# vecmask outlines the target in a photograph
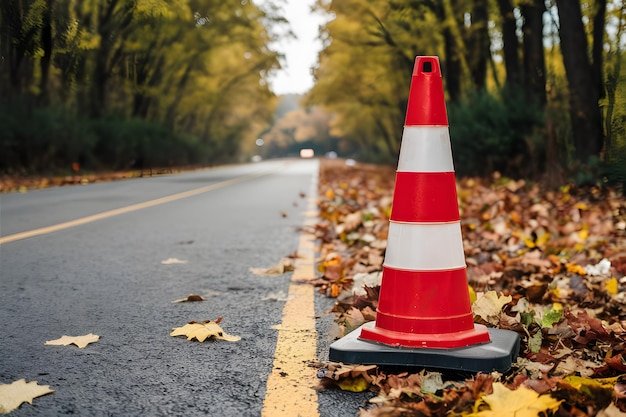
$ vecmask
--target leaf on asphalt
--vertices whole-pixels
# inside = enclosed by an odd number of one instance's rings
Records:
[[[367,390],[377,378],[377,365],[354,365],[331,362],[318,370],[317,374],[320,379],[320,385],[323,387],[335,386],[345,391],[360,392]]]
[[[190,302],[194,302],[205,301],[205,300],[202,296],[194,294],[191,294],[186,297],[181,299],[178,299],[171,302],[173,303]]]
[[[522,386],[515,390],[510,390],[500,383],[497,382],[493,384],[493,394],[485,395],[476,403],[474,413],[471,414],[472,417],[502,417],[506,416],[527,417],[537,417],[540,413],[544,413],[548,411],[556,411],[559,407],[561,401],[556,400],[548,395],[540,395],[535,391]]]
[[[488,291],[480,297],[477,300],[472,306],[473,314],[481,318],[486,322],[495,325],[499,324],[503,306],[504,306],[512,301],[512,297],[510,296],[497,295],[496,291]]]
[[[0,414],[7,414],[19,408],[22,403],[26,402],[32,405],[32,399],[55,392],[47,385],[40,385],[35,381],[28,382],[24,379],[20,379],[10,384],[0,384]]]
[[[294,296],[288,294],[281,290],[279,291],[270,293],[266,296],[261,299],[264,301],[287,301],[294,298]]]
[[[294,270],[294,260],[288,257],[284,257],[277,264],[271,267],[267,268],[250,268],[250,272],[251,272],[257,275],[266,276],[274,276],[281,275],[287,272]]]
[[[343,379],[336,382],[337,386],[343,391],[356,392],[362,392],[368,390],[370,386],[369,382],[359,375],[358,377],[352,377]]]
[[[189,261],[185,260],[182,260],[177,258],[168,258],[162,261],[161,260],[161,264],[167,265],[176,264],[185,264]]]
[[[93,343],[99,341],[100,336],[90,333],[90,334],[79,336],[70,336],[64,335],[58,339],[46,341],[45,344],[46,345],[66,346],[72,344],[76,345],[79,348],[85,348],[88,344]]]
[[[209,321],[197,322],[193,321],[188,323],[182,327],[177,328],[173,328],[173,330],[170,334],[170,336],[186,336],[188,341],[195,339],[201,342],[211,338],[229,341],[232,342],[239,341],[241,338],[237,336],[230,335],[224,332],[222,328],[217,324],[221,321],[220,317],[217,321]]]

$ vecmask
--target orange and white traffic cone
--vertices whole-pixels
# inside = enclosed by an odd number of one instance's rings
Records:
[[[441,74],[438,57],[417,57],[413,73],[397,171],[376,321],[368,323],[331,345],[329,356],[331,360],[352,363],[370,363],[417,366],[478,371],[509,370],[519,348],[519,338],[516,332],[493,329],[474,323],[468,290],[455,177]]]

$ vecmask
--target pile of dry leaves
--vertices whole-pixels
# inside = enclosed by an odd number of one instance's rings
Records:
[[[0,175],[0,193],[17,192],[26,192],[30,190],[72,185],[82,185],[103,182],[117,181],[131,178],[150,177],[160,175],[169,174],[198,169],[197,167],[165,168],[149,168],[141,170],[116,171],[106,172],[83,172],[78,165],[73,164],[70,175],[56,176],[52,175]]]
[[[522,342],[518,360],[509,374],[478,374],[461,381],[449,381],[439,372],[391,373],[372,366],[321,363],[318,373],[323,387],[335,386],[352,391],[373,390],[379,394],[361,412],[361,416],[442,416],[446,415],[481,416],[536,416],[541,413],[562,416],[616,416],[626,412],[626,204],[621,189],[566,185],[557,190],[545,190],[542,185],[495,176],[488,179],[468,178],[458,179],[458,195],[472,307],[476,322],[517,332]],[[365,165],[347,166],[342,160],[324,160],[320,170],[320,217],[315,232],[321,243],[320,277],[314,281],[320,292],[337,299],[334,309],[337,325],[332,336],[340,337],[367,321],[375,320],[378,294],[387,235],[395,174],[393,168]]]

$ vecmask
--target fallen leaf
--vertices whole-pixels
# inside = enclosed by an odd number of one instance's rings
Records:
[[[606,358],[605,357],[605,362],[612,368],[622,373],[626,372],[626,363],[623,352],[619,354],[612,357]]]
[[[543,310],[539,310],[539,316],[535,318],[536,322],[543,328],[551,328],[553,324],[558,322],[563,316],[563,309],[556,303],[548,308]]]
[[[194,294],[191,294],[186,297],[186,298],[174,300],[172,303],[191,302],[205,301],[204,300],[204,298],[202,296]]]
[[[592,376],[594,372],[593,369],[601,366],[601,363],[597,363],[572,356],[569,356],[564,360],[560,362],[553,371],[554,375],[568,376],[576,373],[584,377]]]
[[[292,297],[294,296],[288,294],[281,290],[279,291],[270,293],[266,296],[261,299],[264,301],[287,301],[294,298]]]
[[[616,405],[612,403],[606,409],[602,410],[600,410],[596,416],[597,417],[625,417],[626,413],[622,412]]]
[[[619,291],[619,288],[617,279],[613,277],[613,278],[610,279],[606,281],[605,286],[606,290],[609,295],[617,295]]]
[[[322,386],[336,386],[345,391],[360,392],[367,390],[375,379],[375,375],[377,371],[377,365],[353,365],[340,363],[330,362],[317,371],[318,378],[323,378],[320,382]]]
[[[169,258],[162,261],[161,260],[161,264],[167,265],[174,264],[185,264],[189,261],[179,259],[177,258]]]
[[[442,378],[442,374],[438,372],[428,372],[424,374],[421,386],[422,393],[429,393],[434,394],[441,390],[445,389],[445,385]]]
[[[351,377],[340,380],[336,382],[337,386],[343,391],[356,392],[362,392],[367,390],[370,385],[363,377],[359,376],[357,377]]]
[[[499,323],[502,312],[502,307],[512,301],[512,297],[510,296],[497,295],[496,291],[488,291],[472,305],[473,314],[480,317],[487,322],[496,326]]]
[[[227,334],[223,330],[218,324],[220,320],[216,321],[205,321],[201,323],[193,321],[182,327],[177,328],[173,328],[173,330],[170,334],[170,336],[187,336],[187,340],[193,340],[194,338],[201,342],[211,338],[219,339],[233,342],[238,341],[242,338]]]
[[[541,331],[538,331],[530,337],[529,337],[528,341],[528,345],[531,352],[536,353],[540,351],[542,344],[543,340],[543,336]]]
[[[608,259],[604,258],[600,262],[595,265],[588,265],[584,268],[587,275],[597,276],[610,274],[611,268],[611,263]]]
[[[274,276],[284,274],[285,272],[294,271],[294,263],[293,259],[286,257],[280,260],[278,264],[268,268],[250,268],[251,272],[257,275],[268,276]]]
[[[540,395],[536,392],[521,385],[517,390],[510,390],[501,383],[495,382],[493,385],[493,393],[488,395],[483,396],[480,400],[476,402],[475,411],[470,416],[483,417],[514,417],[537,417],[540,412],[552,411],[556,411],[561,402],[547,395]],[[489,408],[485,409],[477,411],[486,404]]]
[[[19,408],[22,403],[27,402],[32,405],[32,401],[34,398],[55,392],[47,385],[38,385],[36,381],[26,382],[26,379],[21,379],[9,384],[0,384],[0,414],[7,414]]]
[[[336,233],[339,234],[349,232],[354,230],[362,224],[363,220],[362,212],[358,211],[353,213],[347,214],[343,219],[343,223],[342,223],[336,227]]]
[[[346,334],[353,330],[365,323],[365,319],[361,311],[353,307],[345,313],[345,318]]]
[[[64,335],[58,339],[47,341],[46,340],[45,345],[49,345],[64,346],[71,344],[75,345],[79,348],[85,348],[88,344],[96,342],[99,340],[100,336],[91,333],[86,335],[80,336],[70,336]]]

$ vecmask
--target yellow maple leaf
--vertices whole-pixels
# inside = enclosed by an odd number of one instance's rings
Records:
[[[475,301],[472,306],[473,315],[480,317],[487,322],[496,325],[498,324],[502,313],[503,306],[512,301],[512,296],[498,296],[495,291],[489,291]]]
[[[88,344],[99,341],[100,336],[90,333],[90,334],[79,336],[71,336],[63,335],[61,338],[53,340],[45,341],[45,345],[51,345],[64,346],[72,344],[76,345],[79,348],[85,348]]]
[[[233,342],[241,339],[240,337],[227,334],[223,330],[215,321],[206,321],[201,323],[195,322],[191,322],[182,327],[177,328],[173,328],[173,330],[170,334],[170,336],[187,336],[187,340],[191,340],[196,339],[200,342],[202,342],[209,338],[213,337],[219,339]]]
[[[522,386],[515,390],[510,390],[500,383],[493,383],[493,393],[484,396],[476,402],[473,413],[468,416],[474,417],[538,417],[540,412],[552,411],[556,411],[561,402],[547,395],[541,395],[535,391]],[[490,408],[482,409],[486,404]]]
[[[31,405],[34,398],[55,392],[47,385],[38,385],[36,381],[26,382],[26,379],[21,379],[9,384],[0,384],[0,414],[7,414],[18,408],[22,403],[27,402]]]

